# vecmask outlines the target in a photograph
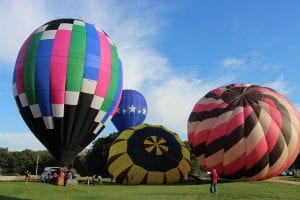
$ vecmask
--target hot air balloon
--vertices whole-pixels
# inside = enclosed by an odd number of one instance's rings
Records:
[[[139,92],[135,90],[123,90],[122,92],[122,96],[117,112],[112,119],[112,121],[115,126],[118,130],[120,132],[128,128],[136,126],[144,122],[147,112],[147,104],[146,100],[143,95]]]
[[[299,114],[293,105],[284,96],[272,89],[256,85],[244,84],[234,84],[218,88],[208,93],[196,103],[188,120],[188,140],[192,147],[192,149],[201,165],[209,170],[216,169],[219,174],[224,178],[236,180],[259,180],[271,178],[279,174],[286,168],[292,164],[299,152],[300,136],[300,127]]]
[[[38,28],[29,36],[20,49],[15,66],[13,78],[13,87],[15,99],[20,112],[24,120],[33,133],[58,160],[63,164],[67,164],[71,162],[75,156],[93,140],[109,122],[116,111],[119,102],[121,97],[122,83],[122,68],[116,47],[107,34],[103,31],[92,24],[76,19],[58,19],[47,23]]]
[[[121,133],[110,148],[108,160],[108,171],[112,174],[116,181],[120,183],[127,180],[130,184],[157,184],[178,182],[184,178],[190,170],[190,153],[188,148],[181,140],[177,134],[160,125],[152,125],[142,124],[126,130]]]

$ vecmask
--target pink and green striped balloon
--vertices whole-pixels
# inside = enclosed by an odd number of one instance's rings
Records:
[[[57,159],[63,163],[68,163],[99,134],[111,119],[115,113],[121,97],[122,83],[122,66],[117,52],[117,48],[106,33],[94,25],[77,19],[59,19],[48,22],[37,29],[29,36],[20,49],[16,62],[13,78],[13,86],[14,96],[22,116],[24,120],[35,135]]]

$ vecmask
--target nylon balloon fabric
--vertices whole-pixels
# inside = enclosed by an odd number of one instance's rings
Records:
[[[94,139],[109,122],[116,111],[119,102],[121,97],[122,83],[122,66],[115,45],[104,31],[92,24],[76,19],[57,19],[49,22],[36,29],[27,39],[22,46],[20,50],[16,61],[13,78],[13,89],[16,102],[23,119],[34,134],[59,161],[66,164],[71,162],[76,155]]]
[[[216,169],[220,176],[224,178],[236,180],[261,180],[270,178],[279,174],[293,163],[299,153],[300,135],[300,128],[299,113],[286,97],[272,89],[256,85],[244,84],[233,84],[212,90],[203,97],[196,103],[188,120],[188,139],[192,149],[201,165],[209,170]]]
[[[127,180],[129,184],[158,184],[179,182],[185,177],[190,170],[190,153],[188,148],[181,140],[177,134],[160,125],[152,125],[143,124],[123,131],[114,142],[109,151],[108,164],[108,170],[119,184]]]
[[[147,113],[147,103],[145,97],[139,92],[135,90],[128,90],[128,89],[122,91],[122,97],[118,108],[116,113],[112,119],[112,121],[115,126],[118,130],[120,132],[121,132],[128,128],[136,126],[143,123],[146,117]]]

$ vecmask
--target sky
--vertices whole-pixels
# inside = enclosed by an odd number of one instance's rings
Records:
[[[300,1],[294,0],[267,0],[263,1],[257,0],[167,0],[163,1],[155,0],[99,0],[79,1],[67,0],[0,0],[0,7],[0,76],[0,147],[6,147],[11,151],[20,151],[27,148],[35,150],[45,149],[27,127],[20,114],[13,97],[12,86],[12,75],[16,58],[20,47],[32,31],[48,21],[59,18],[77,18],[96,25],[105,31],[112,38],[118,49],[119,56],[123,64],[124,76],[123,89],[136,89],[144,95],[148,103],[148,114],[145,122],[151,124],[161,124],[169,129],[178,133],[182,140],[187,140],[187,123],[189,115],[195,103],[203,96],[214,88],[233,83],[248,83],[271,87],[286,96],[300,110],[300,69]],[[105,136],[116,130],[111,122],[98,136]]]

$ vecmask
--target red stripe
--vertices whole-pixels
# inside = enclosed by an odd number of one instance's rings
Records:
[[[251,168],[253,166],[258,162],[259,162],[264,155],[268,152],[268,146],[266,142],[266,139],[263,137],[253,150],[246,156],[246,165],[247,169]],[[248,145],[247,143],[245,144]],[[245,141],[247,142],[247,140]]]
[[[223,163],[222,162],[214,166],[209,168],[205,167],[208,171],[213,171],[211,170],[216,169],[216,171],[219,175],[220,174],[224,172],[223,166]]]
[[[227,165],[224,165],[224,175],[226,175],[227,176],[237,172],[238,171],[244,167],[246,162],[246,154],[244,153],[235,160]]]
[[[197,145],[206,141],[210,132],[210,129],[207,129],[198,133],[195,133],[193,136],[193,140],[192,140],[194,145]]]
[[[268,152],[271,152],[275,146],[281,133],[282,124],[282,120],[281,113],[276,108],[274,102],[269,99],[264,98],[263,101],[267,103],[269,105],[268,109],[270,110],[268,111],[271,118],[270,125],[268,130],[265,135],[268,145]]]
[[[252,107],[250,106],[246,106],[242,111],[231,119],[229,123],[229,127],[227,131],[227,135],[231,135],[229,134],[231,133],[238,127],[243,124],[245,120],[253,111]]]
[[[193,112],[209,111],[213,110],[214,109],[221,108],[225,108],[229,105],[227,103],[223,102],[221,103],[217,103],[201,104],[196,104],[194,108],[193,107]]]

